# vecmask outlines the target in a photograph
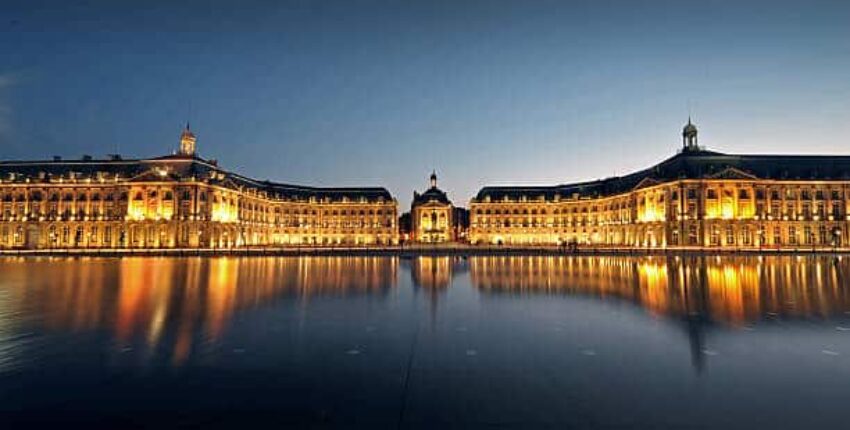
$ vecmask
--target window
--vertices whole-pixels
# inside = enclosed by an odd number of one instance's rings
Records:
[[[730,225],[726,227],[726,244],[729,245],[734,245],[735,243],[735,237],[733,227]]]
[[[711,227],[710,234],[710,241],[711,245],[716,246],[720,244],[719,227],[715,225]]]
[[[698,243],[698,239],[697,226],[692,224],[693,225],[689,225],[688,230],[688,241],[690,245],[697,245]]]
[[[746,225],[742,227],[742,229],[741,236],[743,245],[747,246],[751,245],[752,241],[751,238],[752,240],[750,229],[750,227]]]

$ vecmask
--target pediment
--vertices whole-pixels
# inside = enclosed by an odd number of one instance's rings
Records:
[[[734,167],[728,167],[718,172],[707,177],[711,179],[742,179],[747,180],[758,179],[758,177],[750,173]]]
[[[225,177],[225,178],[216,184],[225,188],[234,189],[238,189],[240,188],[240,184],[239,184],[234,181],[229,177]]]
[[[133,177],[129,178],[129,182],[152,182],[173,181],[177,180],[172,173],[167,173],[163,175],[161,170],[155,169],[149,169]]]
[[[655,178],[651,177],[647,177],[643,179],[634,187],[633,186],[633,190],[636,190],[653,186],[662,183],[661,181]]]

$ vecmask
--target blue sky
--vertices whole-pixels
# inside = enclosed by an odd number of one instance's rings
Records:
[[[134,2],[6,0],[0,10],[0,159],[118,153],[128,156],[154,156],[174,151],[182,124],[190,119],[202,156],[218,159],[223,166],[257,178],[316,185],[380,185],[388,187],[406,209],[414,189],[423,189],[433,168],[456,204],[465,205],[481,186],[497,184],[552,184],[624,174],[672,155],[680,145],[680,130],[690,112],[700,129],[700,143],[719,151],[747,153],[850,153],[850,2],[832,1],[429,1]]]

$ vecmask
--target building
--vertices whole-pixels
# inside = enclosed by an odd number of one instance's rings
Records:
[[[158,158],[126,160],[116,155],[102,161],[86,156],[78,160],[63,160],[57,157],[50,161],[0,161],[0,248],[220,248],[244,246],[343,245],[388,245],[397,243],[397,202],[385,188],[318,188],[256,180],[222,169],[216,161],[200,158],[196,151],[196,138],[187,125],[180,138],[179,152]]]
[[[412,241],[422,243],[443,243],[455,240],[455,213],[454,208],[446,193],[437,187],[437,176],[434,171],[430,177],[430,187],[422,194],[415,192],[412,200],[410,221],[411,225]]]
[[[650,168],[624,176],[588,182],[542,187],[483,187],[471,201],[469,241],[474,244],[537,245],[563,245],[567,244],[638,247],[773,248],[824,248],[841,246],[848,243],[848,202],[850,198],[850,156],[732,155],[710,151],[698,145],[696,126],[689,120],[682,133],[682,150],[675,155]]]

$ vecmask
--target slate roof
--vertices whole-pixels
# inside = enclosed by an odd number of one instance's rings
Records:
[[[80,177],[94,177],[101,172],[111,177],[117,175],[127,179],[143,176],[156,168],[167,168],[168,173],[165,177],[175,180],[192,178],[208,179],[213,183],[237,188],[244,187],[265,191],[278,198],[301,199],[315,198],[320,199],[340,200],[344,197],[355,201],[364,198],[368,200],[392,200],[392,195],[384,187],[316,187],[288,184],[250,178],[219,168],[216,162],[188,156],[172,155],[147,159],[92,159],[88,158],[72,160],[0,161],[0,177],[7,178],[12,174],[20,178],[38,179],[43,172],[45,181],[52,177],[68,177],[72,171]]]
[[[652,167],[623,176],[614,177],[592,181],[550,186],[488,186],[481,189],[474,199],[480,201],[488,197],[492,200],[500,200],[507,196],[513,199],[523,195],[530,199],[536,199],[542,196],[549,200],[553,199],[556,194],[563,198],[568,198],[577,193],[581,197],[601,197],[625,193],[635,188],[643,181],[667,182],[679,179],[702,179],[733,176],[743,178],[782,180],[850,180],[850,156],[788,155],[733,155],[704,150],[680,152]]]
[[[447,204],[451,203],[447,196],[445,192],[436,187],[432,187],[428,189],[428,190],[421,194],[414,192],[413,205],[417,205],[426,203],[432,201],[436,201],[440,203]]]

